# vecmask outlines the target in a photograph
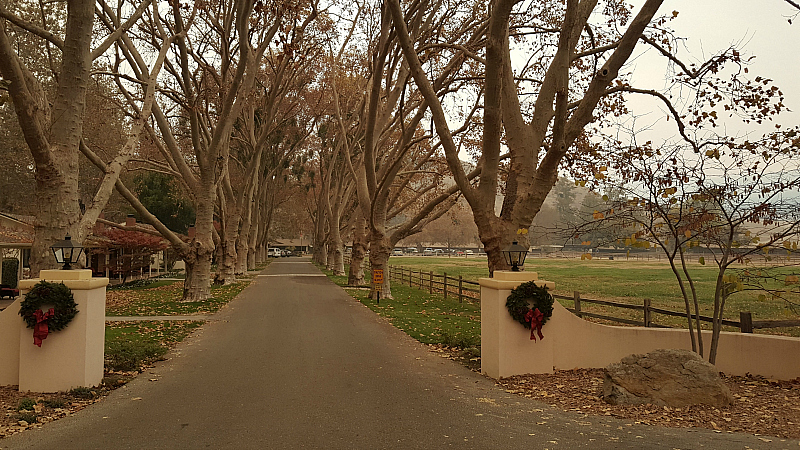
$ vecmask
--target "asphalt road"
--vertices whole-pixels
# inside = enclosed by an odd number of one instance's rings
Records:
[[[765,440],[749,435],[711,432],[707,430],[669,429],[634,425],[611,418],[586,416],[557,410],[533,400],[511,395],[496,387],[492,381],[426,349],[357,302],[323,276],[309,261],[298,258],[278,259],[235,300],[170,354],[170,358],[97,404],[74,415],[0,441],[1,449],[194,449],[203,448],[438,449],[442,448],[485,449],[620,449],[745,449],[800,448],[798,441]]]

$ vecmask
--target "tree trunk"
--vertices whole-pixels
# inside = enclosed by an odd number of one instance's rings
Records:
[[[78,182],[77,153],[70,154],[63,149],[59,151],[53,150],[53,160],[61,159],[58,169],[54,170],[58,175],[51,177],[47,174],[51,170],[41,170],[38,164],[35,176],[37,192],[37,215],[35,223],[35,237],[31,252],[31,277],[37,277],[40,270],[44,269],[61,268],[57,265],[49,247],[55,242],[64,239],[66,234],[71,234],[74,242],[81,244],[84,237],[77,234],[81,211],[80,213],[78,198]]]
[[[249,211],[242,217],[240,228],[236,242],[236,248],[237,258],[235,270],[235,275],[244,275],[255,265],[248,265],[249,260],[250,238],[251,230],[253,226],[249,217],[253,212]],[[252,208],[251,204],[247,204],[245,208]]]
[[[331,238],[329,234],[326,240],[326,269],[333,271],[335,263],[335,245],[331,242]]]
[[[326,261],[325,244],[325,239],[324,226],[325,216],[318,217],[314,240],[313,256],[312,258],[314,262],[320,265],[324,265]]]
[[[247,249],[246,256],[247,254],[247,270],[253,270],[256,268],[257,264],[262,262],[258,257],[258,239],[259,227],[257,222],[253,222],[248,236]]]
[[[389,299],[393,298],[391,292],[390,281],[388,275],[388,262],[391,246],[387,245],[386,241],[382,236],[378,238],[373,237],[370,244],[370,253],[369,257],[372,273],[376,270],[383,270],[383,283],[380,288],[380,299]],[[375,299],[376,285],[372,279],[371,286],[370,298]]]
[[[237,252],[237,241],[238,215],[234,214],[233,219],[229,218],[225,226],[222,238],[222,247],[221,258],[218,262],[216,281],[225,285],[235,283],[236,279],[235,271],[238,257]]]
[[[333,271],[334,275],[343,276],[346,274],[344,268],[344,258],[343,244],[340,231],[339,229],[338,220],[332,220],[332,222],[337,222],[331,224],[331,230],[329,236],[329,263],[330,265],[329,270]],[[339,213],[334,208],[334,214]]]
[[[183,301],[188,302],[204,301],[210,298],[212,257],[215,250],[213,239],[215,192],[213,181],[203,179],[209,177],[213,177],[213,174],[201,174],[201,185],[203,189],[196,193],[197,204],[195,232],[195,237],[190,247],[189,254],[184,259],[186,263],[186,276]]]
[[[363,286],[365,282],[363,267],[363,263],[366,253],[366,248],[368,244],[368,239],[366,227],[366,221],[361,214],[359,214],[352,229],[353,241],[353,246],[352,250],[348,276],[348,285],[353,286]]]
[[[210,298],[211,272],[213,248],[209,248],[195,241],[191,247],[191,254],[184,258],[186,266],[186,278],[184,282],[183,302],[199,302],[208,300]]]

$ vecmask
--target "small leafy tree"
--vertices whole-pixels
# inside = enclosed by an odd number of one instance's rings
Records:
[[[626,197],[610,204],[606,210],[594,212],[593,220],[579,227],[578,233],[592,230],[635,226],[634,233],[619,238],[629,247],[655,247],[664,252],[674,274],[684,301],[688,328],[691,335],[693,350],[703,355],[704,351],[699,319],[700,307],[696,283],[689,260],[691,251],[702,248],[714,261],[706,261],[703,255],[696,259],[702,266],[713,262],[717,268],[713,295],[712,336],[708,358],[711,363],[715,362],[726,301],[731,295],[749,288],[764,288],[769,277],[775,278],[779,272],[790,282],[797,277],[772,263],[770,269],[756,270],[747,265],[762,257],[769,264],[769,253],[781,249],[790,253],[797,248],[797,238],[800,233],[800,169],[795,162],[800,150],[800,132],[793,130],[771,133],[756,141],[735,142],[731,140],[696,153],[679,146],[655,150],[641,147],[629,149],[620,160],[617,168],[627,181],[618,186]]]
[[[99,229],[95,231],[95,235],[107,238],[109,247],[121,250],[122,259],[118,264],[117,269],[121,271],[124,281],[132,273],[137,270],[145,267],[150,264],[150,256],[167,248],[169,242],[156,234],[155,231],[151,234],[139,231],[129,230],[113,227]]]

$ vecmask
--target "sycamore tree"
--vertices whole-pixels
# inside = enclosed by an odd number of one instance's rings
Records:
[[[447,212],[458,199],[459,185],[449,183],[441,146],[432,139],[433,135],[428,127],[430,102],[423,97],[412,81],[410,67],[402,55],[398,36],[393,29],[391,15],[387,4],[364,10],[365,31],[355,37],[353,47],[342,47],[337,56],[332,56],[333,74],[331,83],[338,145],[345,156],[344,160],[355,181],[357,204],[369,230],[369,255],[371,268],[385,270],[391,249],[402,239],[420,231],[429,223]],[[437,3],[421,2],[416,5],[409,19],[409,28],[415,42],[424,49],[424,58],[438,68],[433,82],[436,99],[454,98],[456,92],[474,83],[469,64],[464,63],[482,38],[485,21],[478,4],[451,2]],[[476,128],[473,119],[478,106],[473,95],[458,122],[462,125],[453,134],[465,145],[471,144],[466,137]],[[380,295],[385,298],[391,297],[391,285],[384,279]]]
[[[150,167],[176,177],[191,195],[196,210],[195,235],[187,242],[157,219],[123,183],[117,183],[116,188],[134,208],[143,221],[151,224],[172,246],[188,267],[183,298],[187,301],[202,301],[210,296],[212,257],[220,240],[214,225],[218,190],[225,174],[224,167],[230,155],[231,136],[234,124],[251,97],[265,52],[274,44],[273,39],[284,20],[306,12],[304,8],[285,9],[261,1],[232,0],[228,1],[183,5],[176,3],[149,10],[136,36],[122,35],[111,58],[114,64],[110,74],[127,100],[132,115],[138,113],[137,105],[133,101],[146,79],[145,62],[156,50],[167,59],[164,76],[157,79],[159,99],[152,108],[154,121],[146,126],[148,137],[159,152],[159,157],[142,162]],[[114,9],[102,8],[101,22],[106,29],[113,29],[120,20]],[[85,152],[99,168],[105,170],[103,163]]]
[[[26,143],[34,161],[36,189],[36,208],[35,237],[31,255],[32,277],[41,269],[55,267],[48,246],[70,233],[77,242],[83,241],[110,197],[121,170],[131,157],[152,107],[156,78],[163,63],[163,54],[152,58],[144,67],[140,94],[137,98],[138,115],[128,117],[125,143],[114,151],[88,204],[81,205],[79,180],[80,148],[91,145],[84,140],[84,123],[86,119],[87,91],[94,73],[104,70],[104,54],[134,26],[148,8],[157,6],[149,1],[131,3],[121,0],[113,6],[126,13],[117,23],[98,34],[94,34],[95,0],[69,1],[69,5],[59,2],[45,4],[19,0],[0,4],[0,89],[5,90],[10,98]],[[41,50],[47,55],[46,63],[42,63]]]
[[[225,284],[233,282],[236,275],[244,274],[255,260],[255,246],[259,223],[254,219],[263,203],[255,201],[260,186],[273,176],[281,176],[302,149],[306,140],[313,130],[317,117],[318,89],[314,87],[319,77],[319,61],[331,28],[330,18],[325,15],[320,16],[316,3],[299,4],[299,10],[286,21],[291,25],[278,30],[274,38],[283,45],[266,56],[263,69],[257,76],[252,99],[245,106],[234,127],[234,139],[230,155],[223,163],[223,175],[218,196],[220,221],[222,225],[221,258],[218,264],[217,280]]]
[[[633,86],[626,64],[637,49],[650,49],[666,58],[676,69],[668,74],[690,90],[709,90],[700,82],[706,74],[716,73],[727,64],[740,65],[743,58],[735,48],[728,49],[697,65],[685,64],[676,54],[677,40],[667,27],[670,19],[677,16],[678,11],[657,16],[663,0],[647,0],[636,9],[619,2],[590,0],[546,1],[493,0],[489,3],[486,34],[475,54],[482,67],[479,76],[482,91],[483,129],[481,148],[476,160],[480,175],[474,184],[467,178],[449,122],[452,108],[438,99],[430,74],[432,69],[423,58],[409,26],[414,11],[406,10],[399,0],[387,0],[394,27],[417,87],[430,105],[433,121],[452,176],[472,209],[488,258],[489,272],[506,267],[501,250],[517,237],[515,230],[528,229],[552,188],[562,167],[590,176],[602,176],[597,153],[605,127],[625,111],[625,95],[647,95],[669,101],[665,93]],[[755,97],[739,96],[742,103],[733,107],[770,106],[767,92]],[[703,121],[711,114],[716,96],[712,95],[697,101],[705,106],[694,110]],[[736,90],[743,84],[740,76],[725,87]],[[503,197],[499,215],[495,209],[500,193]]]

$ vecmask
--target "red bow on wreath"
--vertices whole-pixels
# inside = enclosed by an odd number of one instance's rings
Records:
[[[530,323],[531,327],[531,335],[530,339],[536,341],[536,334],[538,334],[539,339],[543,339],[543,335],[541,331],[544,315],[538,308],[533,309],[529,309],[525,316],[525,321]]]
[[[43,339],[46,339],[49,333],[48,325],[47,321],[49,318],[54,316],[54,308],[50,308],[46,313],[41,310],[36,310],[34,314],[36,321],[33,334],[34,340],[34,344],[41,347]]]

